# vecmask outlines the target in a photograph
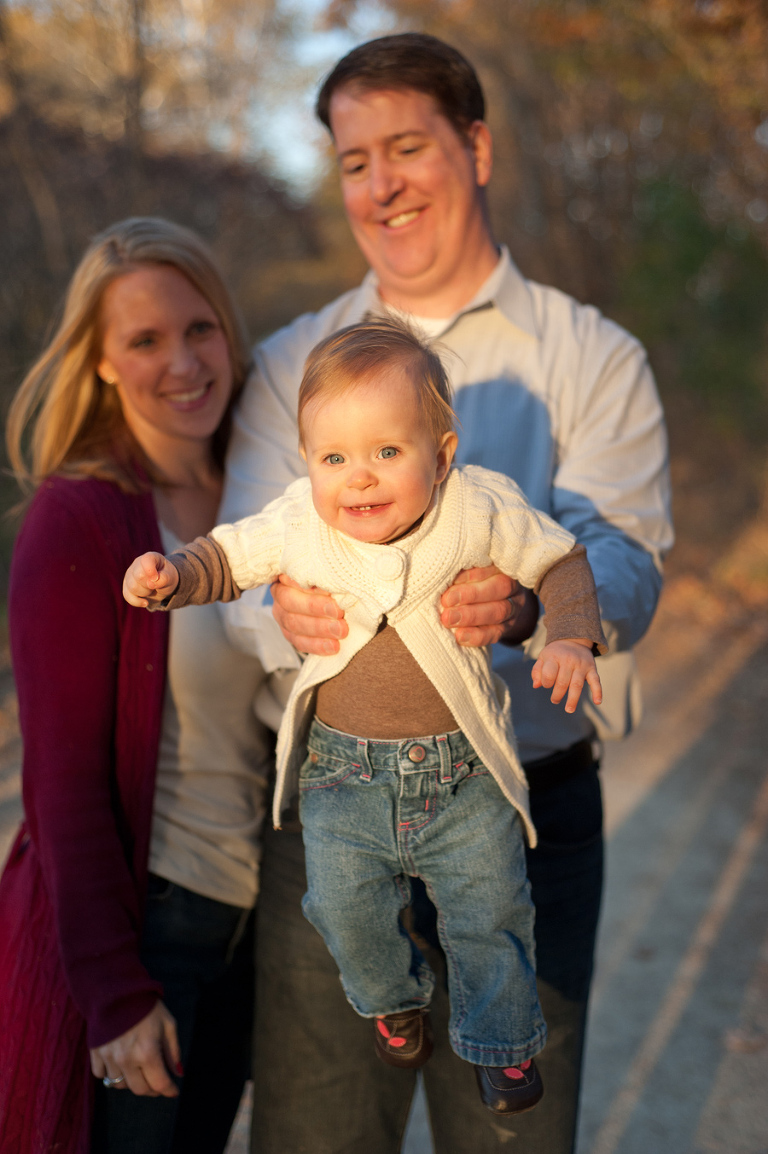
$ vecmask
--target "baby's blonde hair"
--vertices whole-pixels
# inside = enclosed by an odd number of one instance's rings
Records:
[[[445,433],[454,431],[457,420],[452,404],[452,390],[440,357],[404,323],[394,319],[376,318],[341,329],[315,346],[307,358],[298,401],[299,442],[303,444],[302,417],[308,405],[324,397],[337,397],[370,379],[373,375],[390,368],[401,365],[413,383],[421,414],[437,443]]]
[[[120,277],[145,266],[169,266],[183,275],[210,305],[220,321],[228,346],[233,374],[233,398],[241,390],[250,363],[243,325],[209,248],[193,232],[166,220],[144,217],[121,220],[94,238],[74,273],[67,292],[62,318],[50,343],[27,374],[11,404],[6,429],[7,452],[17,480],[25,490],[35,489],[48,474],[59,473],[80,476],[94,476],[115,482],[125,491],[138,492],[145,486],[141,475],[153,473],[126,425],[116,389],[100,380],[97,370],[101,347],[100,310],[106,288]],[[230,425],[231,404],[211,443],[215,462],[222,466]]]

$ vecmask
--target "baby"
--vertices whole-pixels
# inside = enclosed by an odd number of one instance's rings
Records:
[[[439,597],[460,570],[492,564],[538,593],[545,608],[548,642],[532,669],[533,686],[545,686],[572,713],[586,680],[597,704],[602,694],[592,651],[604,649],[593,580],[584,551],[562,527],[530,506],[511,479],[476,466],[451,467],[457,441],[449,384],[439,357],[403,325],[378,319],[342,330],[317,346],[308,358],[299,396],[299,443],[309,471],[259,514],[216,529],[170,557],[146,552],[127,571],[123,591],[130,604],[154,609],[232,599],[284,572],[303,586],[323,587],[345,610],[349,631],[336,656],[307,657],[293,689],[278,737],[274,824],[298,786],[309,881],[303,909],[337,961],[347,998],[360,1015],[373,1019],[377,1052],[386,1063],[403,1067],[423,1066],[433,1047],[427,1014],[435,978],[399,919],[410,898],[410,876],[421,877],[438,911],[438,929],[447,960],[451,1003],[450,1042],[457,1056],[475,1065],[482,1100],[494,1113],[511,1114],[533,1107],[544,1092],[533,1058],[545,1045],[546,1029],[536,994],[532,905],[526,876],[524,838],[535,845],[524,773],[517,757],[506,686],[491,673],[487,651],[460,647],[439,621]]]

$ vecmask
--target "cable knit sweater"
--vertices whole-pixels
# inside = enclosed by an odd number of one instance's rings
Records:
[[[259,514],[214,529],[210,536],[222,550],[236,588],[210,588],[206,597],[229,600],[241,590],[261,585],[283,572],[305,587],[313,585],[329,591],[344,610],[349,632],[335,656],[308,656],[293,687],[278,738],[274,822],[279,828],[280,816],[296,788],[304,738],[312,718],[316,686],[337,675],[375,634],[383,614],[440,693],[460,726],[510,802],[522,815],[530,845],[537,839],[529,815],[526,779],[517,755],[506,685],[491,671],[486,650],[459,647],[439,618],[439,597],[461,569],[494,564],[528,588],[536,589],[544,575],[574,548],[574,536],[528,504],[516,484],[504,476],[476,466],[453,467],[419,529],[394,544],[375,544],[357,541],[328,526],[313,509],[309,478],[300,478]],[[195,559],[187,552],[170,557],[180,570],[180,585],[166,607],[176,608],[193,598]],[[567,636],[585,636],[576,626]],[[601,634],[594,639],[601,647],[604,641]]]

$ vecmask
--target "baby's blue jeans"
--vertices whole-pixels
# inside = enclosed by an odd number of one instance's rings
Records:
[[[308,889],[303,901],[304,914],[322,935],[337,964],[348,1001],[363,1018],[429,1005],[435,977],[399,919],[411,896],[410,877],[420,877],[438,912],[438,933],[447,960],[451,1008],[449,1038],[458,1057],[475,1064],[506,1067],[528,1060],[543,1048],[547,1035],[536,991],[532,908],[520,818],[462,732],[398,741],[367,740],[339,732],[314,719],[308,741],[308,755],[301,771],[301,816],[307,863]]]

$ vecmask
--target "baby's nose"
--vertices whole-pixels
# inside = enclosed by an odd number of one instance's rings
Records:
[[[360,468],[355,470],[349,479],[349,487],[356,489],[364,489],[375,483],[375,478],[371,470]]]

